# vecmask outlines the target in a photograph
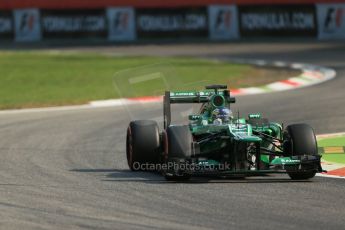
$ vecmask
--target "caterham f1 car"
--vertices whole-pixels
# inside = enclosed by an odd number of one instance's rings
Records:
[[[231,111],[231,104],[236,102],[225,85],[210,85],[203,91],[165,92],[163,103],[164,130],[160,132],[157,122],[149,120],[138,120],[130,122],[127,130],[126,147],[126,152],[129,168],[134,171],[141,170],[153,170],[161,172],[167,180],[188,180],[191,176],[208,175],[224,177],[232,176],[241,177],[264,175],[275,173],[286,173],[294,180],[305,180],[314,177],[317,172],[322,172],[320,161],[321,157],[318,153],[317,142],[313,129],[308,124],[292,124],[284,128],[282,124],[270,121],[259,114],[249,114],[247,118],[236,117]],[[171,104],[177,103],[201,103],[201,108],[197,114],[190,114],[188,125],[171,125]]]

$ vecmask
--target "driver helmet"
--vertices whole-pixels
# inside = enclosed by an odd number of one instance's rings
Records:
[[[214,124],[218,124],[227,123],[229,122],[231,117],[232,117],[232,113],[230,109],[225,107],[219,107],[215,109],[212,112],[211,116],[214,123]]]

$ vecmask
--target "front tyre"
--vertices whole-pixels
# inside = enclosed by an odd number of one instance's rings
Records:
[[[313,156],[318,155],[318,151],[316,138],[315,134],[313,130],[309,125],[305,124],[295,124],[287,126],[284,132],[284,141],[283,145],[284,151],[285,156],[302,156],[306,155]],[[295,170],[291,171],[287,170],[288,174],[292,180],[304,180],[312,178],[315,176],[317,169],[314,165],[304,165],[300,170],[300,172]]]
[[[171,181],[185,181],[190,179],[190,175],[183,173],[183,171],[179,170],[181,164],[185,164],[187,159],[191,157],[192,153],[192,149],[191,146],[193,139],[192,135],[187,124],[182,126],[169,126],[164,134],[165,136],[164,146],[166,162],[168,166],[168,168],[164,174],[166,180]]]

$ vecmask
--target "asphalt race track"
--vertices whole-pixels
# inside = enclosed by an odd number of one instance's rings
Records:
[[[257,229],[345,229],[345,180],[316,177],[312,181],[293,182],[285,175],[237,180],[223,180],[212,178],[198,178],[188,183],[168,183],[159,175],[141,172],[133,173],[128,170],[125,157],[125,131],[130,118],[127,109],[144,117],[158,117],[161,113],[160,106],[153,106],[141,111],[136,108],[105,108],[64,111],[9,114],[0,112],[0,229]],[[107,52],[123,54],[141,53],[166,55],[181,54],[228,58],[234,57],[292,61],[323,65],[334,68],[338,73],[335,79],[319,85],[296,90],[263,95],[238,97],[235,110],[239,109],[241,114],[262,111],[269,119],[281,121],[285,123],[304,122],[311,124],[317,133],[324,133],[345,131],[345,63],[344,59],[345,44],[309,43],[295,43],[290,44],[276,43],[191,45],[124,47],[117,48],[103,47],[95,48]]]

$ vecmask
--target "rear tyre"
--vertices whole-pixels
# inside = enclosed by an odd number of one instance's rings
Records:
[[[284,141],[283,146],[285,155],[288,156],[318,155],[318,151],[316,137],[313,130],[309,125],[305,124],[295,124],[287,126],[287,127],[284,133]],[[296,180],[302,180],[309,179],[314,177],[316,173],[316,169],[303,169],[302,167],[301,172],[287,172],[291,179]]]
[[[190,175],[183,173],[183,171],[179,170],[179,164],[182,164],[186,162],[185,160],[191,157],[192,153],[192,149],[191,145],[193,140],[192,135],[190,131],[188,126],[171,126],[167,128],[166,133],[165,149],[166,162],[168,166],[167,172],[166,170],[165,175],[166,180],[173,181],[185,181],[190,179]]]
[[[154,164],[158,162],[159,158],[160,143],[159,130],[157,123],[155,121],[145,120],[131,121],[127,129],[126,146],[126,150],[127,160],[129,168],[133,171],[146,170],[150,170],[142,166],[146,164]]]

